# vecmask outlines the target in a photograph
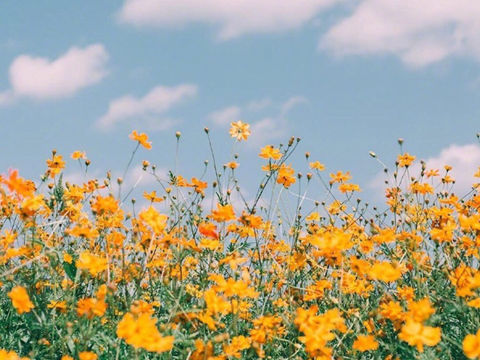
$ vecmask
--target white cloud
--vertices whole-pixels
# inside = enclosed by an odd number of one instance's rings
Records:
[[[207,117],[216,125],[224,126],[228,125],[232,122],[240,120],[241,108],[238,106],[230,106],[213,112]]]
[[[227,0],[133,0],[126,0],[119,14],[120,21],[140,26],[177,27],[195,23],[205,23],[219,26],[218,38],[225,40],[251,33],[269,33],[298,28],[310,21],[323,10],[342,0]]]
[[[65,53],[53,60],[42,57],[35,57],[28,55],[21,55],[14,59],[9,69],[9,77],[11,89],[0,93],[0,104],[7,104],[19,97],[28,97],[42,100],[47,99],[62,98],[71,96],[83,88],[97,83],[103,79],[107,73],[106,64],[108,60],[108,54],[102,44],[94,44],[84,48],[72,47]]]
[[[118,122],[130,119],[134,117],[156,123],[157,128],[168,127],[175,121],[171,119],[158,119],[174,106],[186,99],[195,96],[197,92],[197,86],[189,84],[182,84],[172,87],[158,86],[149,91],[145,96],[138,98],[128,95],[118,98],[110,102],[107,113],[100,118],[97,124],[102,128],[108,128]]]
[[[298,105],[303,103],[307,103],[308,101],[305,97],[299,96],[290,97],[287,101],[282,104],[281,108],[281,112],[282,116],[284,116],[292,109]]]
[[[444,166],[448,165],[452,166],[452,170],[448,173],[455,179],[455,183],[452,188],[458,195],[462,195],[470,191],[473,183],[480,182],[473,176],[480,165],[480,146],[476,144],[457,145],[453,144],[441,150],[439,154],[425,160],[427,170],[439,169],[441,175],[445,173]],[[387,179],[393,184],[391,176],[387,177],[383,171],[376,175],[370,183],[370,188],[386,188],[384,181]],[[410,170],[411,176],[418,177],[420,173],[420,162],[417,160]]]
[[[327,32],[321,42],[321,47],[326,48],[339,55],[359,54],[363,55],[384,54],[392,54],[400,57],[402,61],[412,66],[422,66],[442,60],[450,56],[472,56],[480,60],[480,2],[468,0],[401,0],[363,0],[354,8],[353,13],[340,21]]]
[[[271,99],[267,98],[263,98],[265,99],[256,100],[252,101],[247,104],[247,109],[250,111],[259,111],[263,110],[271,105],[272,103]]]

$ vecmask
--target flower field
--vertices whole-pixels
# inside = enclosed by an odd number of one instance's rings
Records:
[[[403,150],[388,173],[384,205],[378,209],[358,199],[360,187],[351,181],[351,173],[328,169],[306,152],[304,164],[290,164],[300,139],[290,138],[284,145],[267,145],[258,151],[264,165],[258,169],[262,179],[252,200],[245,201],[236,173],[240,160],[233,154],[226,164],[217,163],[214,151],[202,175],[188,179],[172,171],[164,179],[149,162],[137,160],[139,153],[153,148],[146,133],[131,132],[133,151],[127,167],[139,161],[146,176],[155,178],[157,184],[143,193],[143,204],[129,196],[136,189],[122,188],[123,178],[93,179],[77,184],[62,180],[66,162],[55,150],[47,161],[45,174],[37,183],[22,177],[17,170],[9,170],[0,177],[0,360],[31,359],[182,359],[199,360],[264,359],[480,359],[480,196],[474,183],[469,194],[454,194],[451,168],[431,169]],[[230,134],[233,142],[244,143],[250,135],[249,125],[240,121],[231,124]],[[90,163],[84,152],[77,151],[70,155],[86,173]],[[304,189],[308,186],[321,188],[329,199],[311,199]],[[287,213],[279,204],[282,198],[289,197]],[[210,130],[204,130],[211,146]]]

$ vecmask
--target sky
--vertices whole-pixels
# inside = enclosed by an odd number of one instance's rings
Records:
[[[452,165],[459,185],[465,190],[480,162],[480,149],[476,135],[480,130],[480,3],[468,0],[405,0],[401,2],[393,0],[216,0],[34,1],[19,6],[17,1],[5,0],[0,5],[0,174],[16,167],[24,177],[38,179],[53,148],[66,158],[75,150],[85,150],[92,162],[91,173],[101,174],[108,169],[121,174],[135,145],[127,136],[134,129],[148,133],[153,145],[152,151],[140,150],[136,160],[147,159],[162,169],[176,169],[188,177],[199,175],[210,152],[203,128],[208,126],[219,162],[230,162],[232,153],[240,153],[238,174],[252,190],[260,177],[258,153],[262,145],[284,143],[293,135],[302,139],[292,165],[305,172],[303,153],[310,151],[312,160],[324,162],[328,171],[349,170],[368,196],[379,192],[381,165],[368,155],[373,150],[384,163],[391,165],[399,151],[397,138],[405,138],[404,149],[433,166]],[[247,142],[234,144],[228,135],[229,123],[238,119],[251,124],[252,136]],[[73,179],[78,169],[74,161],[70,159],[67,171]],[[182,132],[178,157],[175,148],[175,131]]]

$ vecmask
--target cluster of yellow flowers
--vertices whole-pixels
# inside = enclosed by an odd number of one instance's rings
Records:
[[[131,196],[135,189],[124,192],[122,178],[87,179],[78,185],[63,181],[62,173],[68,162],[54,150],[46,163],[47,168],[39,184],[21,177],[16,169],[0,176],[0,322],[0,359],[171,359],[214,360],[276,358],[315,359],[359,358],[400,359],[420,358],[451,359],[480,359],[480,194],[475,183],[467,196],[460,197],[451,192],[454,182],[449,165],[442,170],[417,166],[415,156],[402,152],[397,158],[393,178],[389,180],[383,213],[354,198],[360,189],[348,171],[334,171],[325,177],[326,166],[305,153],[307,171],[299,174],[288,161],[300,142],[292,137],[285,145],[265,145],[260,151],[262,180],[254,197],[247,202],[236,175],[240,160],[237,153],[226,159],[222,169],[214,161],[214,176],[187,177],[171,172],[164,179],[148,161],[141,162],[145,176],[151,176],[158,184],[143,192],[143,205]],[[231,124],[230,134],[237,144],[248,139],[251,133],[249,124],[239,120]],[[129,137],[136,143],[131,158],[142,149],[149,150],[153,147],[146,134],[133,131]],[[75,151],[71,156],[85,173],[91,163],[84,151]],[[294,183],[300,189],[321,187],[327,197],[315,199],[305,193],[296,193]]]

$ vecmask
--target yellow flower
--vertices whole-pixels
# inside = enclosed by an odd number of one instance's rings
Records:
[[[475,359],[480,358],[480,329],[479,329],[476,334],[468,334],[464,339],[462,344],[463,346],[463,351],[465,354],[469,359]]]
[[[369,275],[371,279],[376,280],[387,282],[391,282],[395,281],[400,278],[402,274],[401,270],[395,267],[391,263],[384,261],[386,262],[379,262],[373,265],[369,271]]]
[[[98,358],[98,356],[94,353],[89,351],[79,352],[79,360],[97,360]]]
[[[211,216],[215,221],[220,222],[224,222],[236,219],[236,218],[233,207],[231,204],[223,205],[217,204],[217,210],[212,210],[212,214]]]
[[[8,293],[13,305],[19,314],[27,313],[31,311],[34,307],[34,305],[31,301],[27,292],[25,288],[21,286],[16,286]]]
[[[107,269],[107,260],[102,257],[94,255],[87,251],[85,251],[80,254],[79,258],[76,263],[77,268],[80,269],[88,270],[92,276],[96,276]]]
[[[403,326],[399,335],[400,339],[406,342],[411,346],[416,346],[419,352],[423,352],[424,348],[424,345],[430,346],[434,346],[440,342],[441,338],[441,329],[438,327],[433,327],[425,326],[421,323],[409,318]]]
[[[411,165],[412,163],[416,158],[416,157],[411,155],[407,153],[405,153],[401,155],[398,155],[397,160],[399,168],[400,167],[407,167]]]
[[[48,159],[46,162],[49,170],[48,171],[50,177],[53,178],[58,174],[59,174],[64,167],[65,167],[65,162],[62,157],[61,155],[55,155],[57,154],[53,155],[52,159]]]
[[[230,134],[232,138],[236,138],[237,141],[246,140],[250,135],[251,134],[250,129],[250,125],[241,121],[236,121],[238,122],[233,122],[231,123],[231,127],[229,133]]]
[[[296,180],[294,176],[295,170],[289,165],[282,164],[278,170],[278,174],[276,182],[283,185],[285,188],[289,188]]]
[[[80,159],[86,159],[86,153],[81,151],[77,151],[79,150],[75,151],[71,154],[71,158],[75,160]]]
[[[409,305],[409,311],[408,316],[412,318],[416,321],[418,322],[422,322],[426,320],[434,313],[435,313],[435,309],[432,307],[428,298],[423,299],[416,302],[410,302]]]
[[[230,344],[224,346],[224,351],[225,355],[237,358],[241,358],[241,351],[242,351],[249,348],[251,344],[251,340],[248,338],[244,336],[237,336],[232,338],[232,340]]]
[[[65,252],[63,255],[63,259],[65,263],[71,264],[73,260],[72,256],[68,253]]]
[[[324,171],[326,166],[318,161],[314,161],[316,162],[310,162],[309,165],[311,169],[315,169],[319,171]]]
[[[135,141],[136,141],[145,148],[149,150],[152,148],[151,142],[148,141],[148,137],[147,134],[143,133],[138,134],[136,130],[133,130],[131,134],[130,133],[129,138]]]
[[[140,314],[136,319],[132,313],[126,313],[117,326],[117,336],[125,340],[126,343],[136,348],[142,348],[148,351],[161,353],[162,352],[170,351],[173,347],[174,337],[170,336],[162,337],[155,324],[156,320],[147,313]]]
[[[13,351],[9,351],[2,349],[0,349],[0,360],[30,360],[27,358],[23,358],[25,357],[20,358],[17,353]]]
[[[167,225],[168,216],[160,213],[151,205],[149,208],[139,213],[139,219],[143,221],[146,224],[150,226],[155,234],[159,235],[163,232]]]
[[[80,299],[77,304],[77,312],[78,316],[84,316],[90,319],[96,316],[100,317],[104,315],[107,308],[107,304],[105,303],[103,299],[91,298],[87,298],[85,299]]]
[[[225,164],[224,165],[224,166],[233,170],[237,168],[240,165],[236,162],[234,161],[230,161],[232,162],[229,162]]]
[[[153,203],[156,202],[162,202],[164,199],[160,197],[158,197],[156,191],[152,191],[151,193],[144,191],[143,196],[145,199]]]
[[[374,336],[370,335],[359,335],[353,344],[353,349],[363,352],[366,351],[374,350],[378,349],[378,342],[376,341]]]
[[[268,146],[263,147],[260,152],[259,157],[266,159],[268,159],[279,160],[282,156],[282,154],[279,149],[278,149],[271,145],[266,145]]]
[[[67,305],[65,301],[59,301],[51,300],[49,304],[46,306],[50,309],[57,309],[61,312],[65,312],[67,308]]]

